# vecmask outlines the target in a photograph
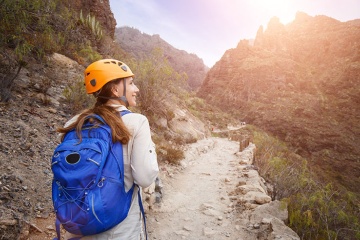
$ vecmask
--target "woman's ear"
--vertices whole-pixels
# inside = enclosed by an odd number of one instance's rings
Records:
[[[119,89],[118,88],[115,84],[111,89],[112,94],[116,96],[118,96]]]

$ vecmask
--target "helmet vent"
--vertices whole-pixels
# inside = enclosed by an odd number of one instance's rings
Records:
[[[124,64],[122,67],[121,65],[121,69],[125,71],[126,72],[127,72],[127,68]]]
[[[90,84],[93,86],[97,85],[96,84],[96,79],[92,79],[91,81],[90,79]]]

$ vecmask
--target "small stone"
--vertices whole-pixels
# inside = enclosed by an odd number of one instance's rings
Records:
[[[192,231],[193,230],[192,227],[188,226],[187,227],[186,225],[182,228],[187,231]]]
[[[15,219],[2,219],[4,220],[0,220],[0,225],[11,226],[15,225],[17,224],[17,220]]]
[[[255,229],[260,229],[260,224],[256,223],[253,225],[254,230]]]
[[[53,108],[49,108],[48,111],[51,113],[55,113],[53,114],[57,113],[57,110]]]
[[[270,224],[272,219],[270,218],[263,218],[261,222],[263,224]]]
[[[46,228],[46,229],[51,230],[55,230],[54,226],[52,225],[48,225]]]
[[[217,232],[212,229],[207,227],[206,226],[203,230],[204,235],[208,237],[217,234],[215,233]]]

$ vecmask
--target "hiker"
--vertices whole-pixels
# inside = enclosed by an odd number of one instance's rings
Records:
[[[89,240],[119,239],[134,240],[144,239],[143,222],[143,217],[140,207],[139,200],[141,188],[145,188],[151,185],[156,179],[158,172],[157,156],[155,150],[155,145],[152,141],[148,119],[144,115],[137,113],[132,113],[126,114],[120,117],[120,112],[125,111],[129,111],[128,107],[136,106],[136,95],[140,92],[133,79],[134,75],[128,66],[120,61],[112,59],[103,59],[90,64],[85,70],[85,84],[86,92],[93,95],[96,99],[94,107],[83,111],[68,121],[63,128],[57,129],[63,135],[72,129],[83,124],[88,115],[99,114],[112,129],[113,138],[123,143],[123,154],[125,186],[126,191],[129,191],[135,182],[135,186],[131,202],[130,209],[126,218],[116,226],[104,232],[97,234],[83,237],[80,239]],[[64,239],[70,239],[79,236],[67,232]]]

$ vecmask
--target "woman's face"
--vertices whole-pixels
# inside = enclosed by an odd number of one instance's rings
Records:
[[[138,87],[135,85],[133,77],[127,77],[129,78],[125,78],[126,84],[126,98],[129,104],[129,106],[136,106],[136,96],[139,91]],[[121,97],[123,94],[124,85],[123,87],[123,81],[121,81],[117,84],[118,96],[119,97]]]
[[[126,99],[128,100],[129,106],[136,106],[136,96],[139,91],[138,87],[135,85],[133,77],[128,77],[130,78],[126,78]]]

